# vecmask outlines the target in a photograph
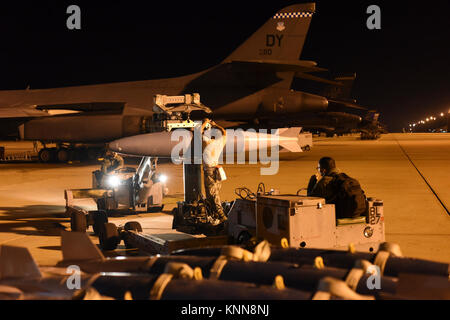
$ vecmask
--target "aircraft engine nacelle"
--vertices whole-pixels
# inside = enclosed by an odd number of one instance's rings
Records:
[[[265,113],[286,114],[296,114],[302,112],[317,112],[326,111],[328,104],[328,100],[324,97],[304,92],[282,89],[284,90],[274,90],[263,98],[262,103],[262,108]]]
[[[335,119],[337,123],[354,123],[356,124],[361,122],[362,121],[362,117],[353,114],[342,112],[328,112],[324,113],[324,115],[330,118],[331,118]]]
[[[19,131],[21,139],[26,140],[49,142],[67,142],[71,143],[82,142],[106,142],[117,139],[122,137],[140,134],[144,132],[144,124],[146,119],[144,117],[136,116],[108,115],[84,115],[69,116],[58,116],[38,118],[28,121],[19,127]]]

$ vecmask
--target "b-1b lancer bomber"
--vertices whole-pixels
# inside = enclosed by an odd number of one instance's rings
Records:
[[[310,80],[341,85],[340,81],[330,81],[310,74],[326,70],[318,67],[316,62],[299,59],[315,9],[315,3],[289,5],[275,13],[250,37],[219,64],[197,73],[172,78],[46,89],[8,90],[0,91],[0,134],[4,136],[19,135],[23,140],[40,141],[45,147],[39,151],[39,157],[42,162],[63,161],[80,158],[83,153],[96,157],[96,153],[108,142],[116,139],[148,132],[152,124],[152,109],[153,98],[156,94],[179,95],[195,92],[200,93],[205,104],[211,107],[214,121],[222,121],[221,126],[228,127],[274,128],[296,126],[306,127],[309,118],[316,119],[318,112],[329,127],[330,120],[338,127],[340,121],[348,122],[350,113],[340,112],[341,108],[351,108],[355,105],[341,100],[330,103],[327,97],[291,89],[294,78],[304,78]],[[56,147],[46,147],[50,143],[55,143]],[[358,124],[363,119],[356,117]]]

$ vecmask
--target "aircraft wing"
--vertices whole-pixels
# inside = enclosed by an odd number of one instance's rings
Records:
[[[299,60],[290,61],[280,60],[232,60],[231,63],[233,66],[254,69],[258,71],[279,72],[287,72],[291,71],[296,72],[320,72],[327,71],[327,69],[317,67],[317,63],[313,61]]]
[[[329,105],[331,108],[334,104],[334,106],[342,106],[348,108],[362,110],[366,111],[370,110],[366,107],[361,106],[355,103],[350,101],[338,100],[328,99]]]
[[[47,111],[56,110],[63,110],[83,112],[99,112],[118,113],[122,113],[125,106],[125,102],[83,102],[81,103],[58,104],[38,105],[36,107],[37,110],[49,110]]]
[[[297,78],[300,78],[317,82],[319,82],[332,85],[335,86],[339,86],[339,87],[344,85],[342,82],[336,81],[331,80],[319,77],[303,72],[296,72],[294,76]]]
[[[13,108],[0,108],[0,119],[3,118],[30,118],[37,117],[48,116],[50,115],[46,112],[41,110],[38,110],[33,107],[17,107]]]
[[[87,102],[85,103],[62,104],[40,105],[25,105],[2,107],[0,109],[0,119],[17,118],[36,118],[41,117],[76,113],[99,112],[113,114],[118,114],[123,112],[125,104],[124,102]]]

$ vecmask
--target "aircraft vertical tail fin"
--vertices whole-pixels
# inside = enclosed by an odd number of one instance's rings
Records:
[[[365,117],[366,120],[373,122],[378,122],[378,121],[380,114],[379,112],[374,111],[371,111],[367,112],[367,113]]]
[[[351,94],[354,82],[356,78],[356,73],[351,74],[343,76],[336,77],[334,80],[343,84],[340,86],[330,86],[326,87],[323,93],[323,95],[329,98],[339,100],[339,99],[348,101],[353,100],[351,96]]]
[[[266,61],[297,61],[300,56],[310,24],[312,16],[315,11],[315,3],[308,3],[306,4],[297,4],[286,7],[280,10],[273,16],[248,39],[233,52],[224,62],[257,60]]]
[[[37,264],[31,255],[28,249],[23,247],[19,247],[3,245],[0,248],[0,279],[11,278],[41,278],[41,273]]]
[[[63,256],[63,261],[75,261],[98,260],[104,260],[105,258],[101,251],[99,249],[92,241],[86,233],[80,232],[75,232],[61,231],[61,248]]]

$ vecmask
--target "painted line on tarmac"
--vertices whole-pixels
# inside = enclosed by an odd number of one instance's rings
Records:
[[[425,182],[428,187],[434,195],[446,212],[450,217],[450,212],[443,202],[432,187],[421,172],[420,171],[409,156],[396,138],[394,136],[394,138],[402,151],[407,158]]]

